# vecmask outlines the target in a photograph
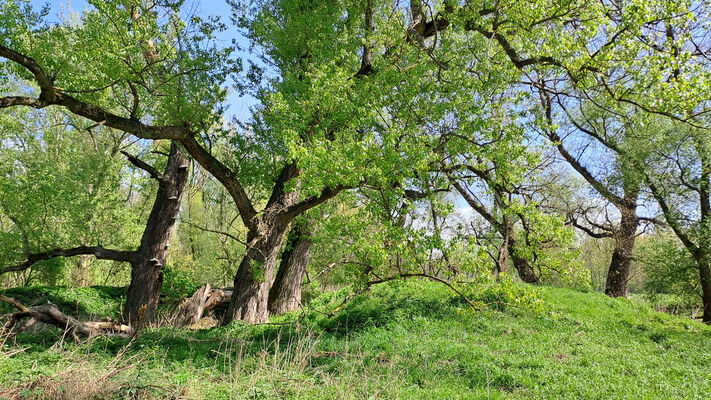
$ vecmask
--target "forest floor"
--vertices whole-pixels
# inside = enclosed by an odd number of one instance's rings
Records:
[[[594,293],[549,287],[528,288],[542,303],[533,309],[505,306],[475,312],[445,287],[428,281],[378,286],[368,294],[355,299],[330,318],[311,310],[299,319],[299,313],[277,319],[278,324],[251,326],[240,324],[196,331],[166,327],[145,330],[133,340],[99,337],[77,345],[54,328],[40,332],[24,333],[0,346],[0,398],[35,399],[147,398],[218,399],[542,399],[708,399],[711,392],[711,327],[686,319],[656,312],[647,306]],[[48,298],[72,314],[101,316],[118,315],[121,289],[103,288],[68,289],[38,288],[9,292],[19,299]]]

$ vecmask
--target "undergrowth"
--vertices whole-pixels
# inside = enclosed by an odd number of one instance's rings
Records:
[[[649,307],[595,293],[548,287],[532,287],[511,282],[503,286],[470,288],[467,297],[481,307],[478,312],[446,287],[426,280],[382,285],[352,300],[329,318],[334,306],[342,303],[347,293],[324,294],[312,301],[313,308],[303,315],[299,312],[272,320],[275,324],[250,326],[240,323],[208,330],[161,328],[146,330],[133,341],[100,337],[78,345],[59,340],[57,331],[41,334],[20,334],[13,343],[4,343],[0,357],[0,398],[71,398],[278,399],[289,398],[314,399],[429,399],[630,398],[669,398],[706,399],[711,389],[711,328],[690,320],[656,312]],[[522,294],[529,299],[520,305],[511,299]]]

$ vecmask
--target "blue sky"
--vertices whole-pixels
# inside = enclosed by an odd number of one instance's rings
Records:
[[[194,0],[187,0],[183,8],[187,12],[194,13],[202,17],[213,15],[220,16],[223,22],[228,25],[228,30],[218,34],[218,40],[224,41],[225,45],[229,45],[233,39],[237,39],[239,45],[243,48],[247,48],[248,44],[245,38],[241,36],[236,28],[230,24],[231,9],[224,0],[210,0],[206,1]],[[86,8],[92,6],[85,0],[30,0],[34,8],[39,9],[45,5],[50,5],[50,12],[47,18],[51,21],[58,21],[61,14],[68,11],[81,13]],[[235,117],[242,121],[248,120],[251,115],[250,107],[256,104],[256,99],[249,97],[241,97],[233,90],[231,90],[227,100],[229,107],[227,113],[229,117]],[[243,59],[247,57],[247,54],[242,54]]]

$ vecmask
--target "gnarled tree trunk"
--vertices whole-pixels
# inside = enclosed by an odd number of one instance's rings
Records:
[[[138,249],[135,253],[131,262],[132,271],[130,284],[123,315],[125,320],[132,325],[145,325],[154,321],[163,279],[162,269],[165,264],[170,239],[176,223],[185,186],[188,179],[188,162],[181,149],[176,143],[172,141],[170,149],[169,158],[163,174],[157,178],[159,182],[159,188]]]
[[[268,298],[270,287],[273,281],[278,255],[288,227],[288,222],[285,226],[271,226],[266,232],[259,236],[250,232],[248,236],[248,247],[247,252],[241,262],[234,280],[233,294],[227,311],[223,320],[224,325],[238,319],[248,323],[264,323],[268,321]]]
[[[286,248],[282,254],[281,262],[275,280],[269,293],[268,310],[270,315],[279,315],[289,311],[297,310],[300,306],[302,284],[311,255],[312,239],[313,230],[310,225],[312,221],[302,220],[296,223],[288,234]]]
[[[513,234],[509,238],[509,245],[508,247],[509,255],[513,262],[514,267],[522,281],[531,284],[538,284],[540,281],[528,259],[519,255],[517,252],[518,241],[513,238]]]

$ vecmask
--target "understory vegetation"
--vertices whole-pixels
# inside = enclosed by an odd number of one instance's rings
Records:
[[[225,327],[193,331],[168,327],[150,329],[133,340],[99,337],[79,345],[60,339],[61,330],[19,334],[13,343],[6,343],[0,356],[0,397],[36,399],[52,398],[81,399],[87,398],[264,399],[297,398],[345,399],[378,398],[526,399],[531,398],[649,399],[656,398],[705,399],[711,387],[711,357],[707,354],[711,341],[711,328],[688,319],[671,316],[624,299],[613,299],[598,293],[550,287],[516,284],[541,302],[533,307],[502,306],[473,311],[456,295],[437,282],[390,282],[354,299],[330,318],[321,314],[337,303],[337,299],[315,299],[304,316],[295,312],[263,325],[235,324]],[[56,297],[76,298],[81,310],[112,308],[112,314],[118,313],[115,303],[101,299],[105,288],[87,288],[85,297],[54,290]],[[483,303],[502,299],[489,293],[479,293]],[[52,293],[48,289],[38,288],[37,293]]]

